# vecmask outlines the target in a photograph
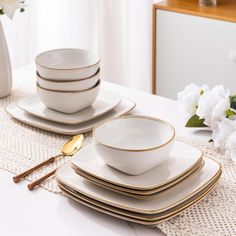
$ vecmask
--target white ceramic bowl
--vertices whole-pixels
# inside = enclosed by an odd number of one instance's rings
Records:
[[[74,113],[79,111],[91,105],[95,100],[98,94],[100,87],[100,79],[98,82],[93,88],[86,90],[75,92],[55,91],[41,88],[37,83],[37,89],[39,96],[41,100],[47,107],[60,112],[65,113]]]
[[[74,80],[70,81],[61,81],[63,80],[54,81],[43,78],[37,73],[37,81],[40,87],[43,88],[52,90],[67,91],[80,91],[89,89],[95,86],[97,83],[99,79],[100,74],[99,69],[95,75],[88,78],[83,79],[75,81]]]
[[[171,125],[164,121],[155,118],[142,116],[124,116],[126,117],[115,118],[101,124],[94,128],[93,135],[97,151],[106,164],[127,174],[133,175],[137,175],[147,171],[166,161],[171,150],[175,135],[175,130]]]
[[[98,71],[100,59],[97,55],[89,51],[81,49],[57,49],[53,50],[47,51],[38,55],[35,60],[38,72],[40,76],[46,79],[53,80],[76,80],[90,77],[94,75]]]

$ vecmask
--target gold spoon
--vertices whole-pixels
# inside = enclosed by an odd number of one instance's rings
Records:
[[[67,141],[62,147],[61,152],[59,155],[52,157],[33,167],[28,170],[27,170],[20,174],[13,177],[13,181],[16,183],[20,182],[19,181],[33,172],[46,165],[54,162],[61,157],[66,156],[70,156],[74,155],[77,151],[79,151],[82,146],[83,141],[84,139],[83,135],[79,134],[75,136],[74,136]],[[52,174],[51,175],[52,171],[48,175],[44,176],[45,179],[49,177],[54,174]],[[29,184],[31,187],[28,188],[34,187]],[[32,183],[32,184],[36,182],[36,181]],[[42,179],[41,183],[43,181]],[[32,188],[31,190],[33,190]]]

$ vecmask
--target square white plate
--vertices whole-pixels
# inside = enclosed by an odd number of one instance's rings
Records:
[[[85,173],[77,169],[75,172],[84,178],[97,185],[110,190],[118,193],[121,194],[135,198],[146,200],[148,200],[158,197],[157,193],[158,193],[164,190],[168,189],[184,180],[184,179],[189,177],[193,174],[201,169],[204,165],[204,161],[201,161],[200,163],[195,166],[197,167],[195,167],[180,177],[169,183],[162,186],[161,187],[150,190],[138,190],[126,188],[124,188],[120,186],[114,185],[105,181],[103,181]]]
[[[105,204],[90,198],[75,191],[67,186],[63,185],[62,183],[58,182],[59,187],[65,195],[72,199],[89,207],[109,215],[122,219],[129,221],[146,225],[155,225],[163,221],[171,218],[182,212],[182,211],[191,206],[199,201],[205,196],[214,188],[218,181],[220,177],[221,173],[215,178],[209,183],[206,187],[189,199],[183,202],[168,210],[161,213],[155,214],[146,214],[138,213],[121,209],[116,207]]]
[[[98,186],[88,181],[75,173],[71,167],[69,162],[65,165],[58,169],[55,175],[58,182],[63,184],[78,192],[83,195],[95,200],[111,206],[126,210],[144,214],[156,214],[161,212],[166,211],[183,202],[189,199],[200,192],[220,174],[221,170],[220,164],[213,160],[208,158],[204,157],[205,164],[203,168],[199,171],[175,186],[165,191],[158,193],[158,197],[154,199],[146,201],[122,195],[109,190]]]
[[[60,124],[60,123],[50,121],[42,119],[38,117],[32,115],[22,110],[17,104],[17,102],[12,103],[6,107],[6,111],[13,117],[18,120],[29,125],[45,130],[61,134],[70,135],[75,135],[79,133],[83,133],[87,132],[91,130],[97,125],[101,122],[114,117],[118,117],[126,114],[130,111],[135,107],[135,103],[129,100],[122,100],[120,104],[110,111],[90,121],[75,125]]]
[[[67,114],[55,111],[46,107],[41,101],[37,94],[32,95],[23,99],[19,101],[18,106],[23,110],[33,115],[41,118],[47,120],[60,123],[67,124],[79,124],[93,119],[109,111],[117,106],[121,102],[120,98],[105,90],[101,90],[97,98],[93,104],[87,108],[83,109],[83,110],[76,113],[71,114]]]
[[[88,174],[97,178],[115,185],[121,186],[125,188],[140,190],[149,190],[153,189],[158,188],[178,178],[193,168],[196,164],[200,162],[202,157],[202,152],[198,149],[186,144],[181,142],[175,141],[173,148],[167,161],[153,169],[140,175],[134,176],[129,175],[125,174],[106,165],[99,155],[96,151],[94,144],[89,145],[85,147],[73,157],[72,162],[72,166]]]

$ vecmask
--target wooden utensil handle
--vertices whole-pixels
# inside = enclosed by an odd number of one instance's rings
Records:
[[[48,159],[39,164],[20,174],[13,177],[13,181],[16,183],[17,183],[23,178],[30,174],[36,170],[46,165],[54,162],[58,157],[62,156],[61,154],[56,156],[55,156]]]
[[[28,189],[31,191],[37,186],[45,180],[52,176],[53,175],[54,175],[57,169],[54,170],[46,175],[35,181],[29,184],[28,185]]]

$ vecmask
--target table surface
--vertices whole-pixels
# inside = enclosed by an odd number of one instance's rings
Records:
[[[45,236],[49,235],[66,236],[64,235],[72,236],[85,234],[86,235],[163,235],[158,229],[145,227],[137,224],[131,223],[111,217],[79,204],[60,195],[51,193],[40,188],[32,192],[28,191],[25,181],[15,185],[12,180],[12,174],[4,170],[0,170],[0,184],[1,188],[0,193],[1,197],[0,206],[0,235],[5,236]],[[137,106],[133,113],[154,116],[165,120],[173,124],[176,129],[177,135],[184,136],[199,140],[207,140],[209,137],[209,133],[202,131],[198,131],[184,128],[184,120],[178,110],[176,101],[134,90],[107,82],[103,82],[102,87],[119,94],[122,97],[130,98],[136,102]],[[26,86],[35,83],[35,69],[33,65],[14,71],[13,76],[14,85],[13,89],[19,86]]]

